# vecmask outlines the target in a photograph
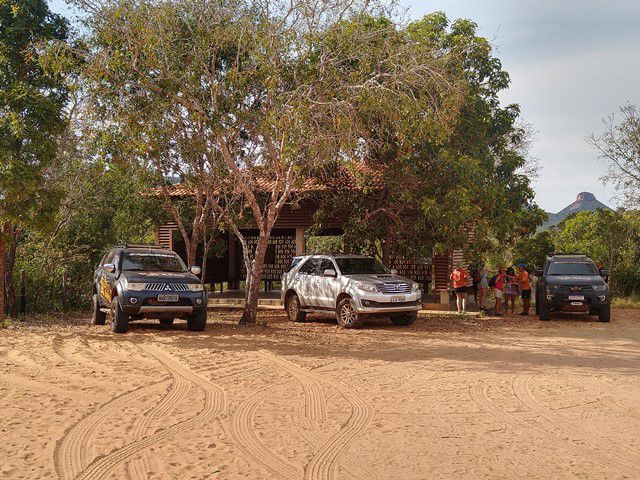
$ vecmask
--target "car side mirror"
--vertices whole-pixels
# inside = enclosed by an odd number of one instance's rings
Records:
[[[390,274],[395,275],[399,274],[398,273],[398,271],[397,270],[392,268],[391,270],[390,268]]]
[[[333,269],[327,269],[323,271],[323,276],[328,277],[335,277],[337,276],[337,272]]]
[[[608,277],[610,274],[609,270],[607,269],[601,269],[599,272],[600,276],[604,277]]]
[[[107,273],[113,273],[115,270],[115,265],[112,263],[108,263],[103,265],[103,270]]]
[[[201,274],[201,268],[198,266],[193,266],[190,268],[190,272],[195,275],[197,276]]]

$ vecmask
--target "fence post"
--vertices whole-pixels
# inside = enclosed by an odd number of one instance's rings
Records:
[[[20,272],[20,314],[24,315],[26,312],[26,276],[25,271],[23,268]]]

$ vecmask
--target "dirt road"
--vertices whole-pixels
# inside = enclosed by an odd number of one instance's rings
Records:
[[[544,323],[531,318],[488,319],[424,316],[407,329],[380,320],[359,331],[341,331],[327,318],[312,318],[304,324],[288,324],[280,314],[267,313],[271,318],[268,328],[235,326],[236,314],[211,315],[204,334],[187,332],[184,323],[170,328],[149,323],[135,324],[127,335],[112,335],[107,328],[87,325],[87,319],[31,320],[0,332],[0,478],[49,479],[308,479],[359,478],[363,479],[572,478],[640,478],[640,311],[616,310],[610,325],[575,316]]]

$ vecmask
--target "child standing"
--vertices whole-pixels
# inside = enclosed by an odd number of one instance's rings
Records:
[[[468,286],[467,288],[467,283],[469,276],[465,268],[463,267],[456,268],[451,274],[450,279],[452,280],[456,293],[456,301],[457,311],[460,315],[466,313],[466,301]]]

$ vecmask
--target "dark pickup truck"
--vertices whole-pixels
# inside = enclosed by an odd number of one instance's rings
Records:
[[[603,277],[607,277],[609,273],[605,270],[599,270],[591,259],[585,255],[572,254],[568,255],[554,255],[546,260],[543,270],[538,272],[539,278],[536,291],[536,312],[541,320],[549,320],[552,312],[564,311],[573,312],[587,312],[592,315],[598,315],[600,322],[609,322],[611,313],[611,298],[609,286]]]
[[[117,333],[126,333],[130,321],[146,318],[157,318],[164,324],[172,324],[175,318],[187,319],[188,330],[201,331],[205,328],[206,320],[207,293],[204,286],[197,276],[200,272],[199,266],[188,269],[180,257],[174,252],[155,245],[127,245],[114,248],[105,254],[95,272],[93,290],[93,324],[104,325],[108,313],[110,315],[112,330]]]

